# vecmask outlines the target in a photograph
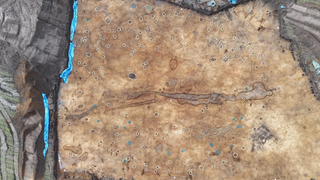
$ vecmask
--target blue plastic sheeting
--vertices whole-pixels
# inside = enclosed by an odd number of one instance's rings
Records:
[[[71,32],[70,37],[70,41],[71,41],[69,46],[68,59],[68,68],[64,70],[60,76],[64,81],[64,83],[68,83],[68,77],[70,74],[73,68],[72,63],[74,55],[74,48],[73,39],[77,24],[77,15],[78,1],[76,0],[74,0],[73,9],[73,18],[71,23],[70,32]]]
[[[64,81],[64,83],[68,83],[68,77],[70,74],[73,68],[72,61],[73,61],[74,53],[74,44],[72,41],[69,46],[68,59],[68,68],[64,70],[62,74],[60,76]]]
[[[45,114],[44,131],[44,139],[45,147],[43,151],[43,155],[45,159],[46,157],[47,150],[49,147],[48,137],[49,125],[49,106],[48,101],[46,95],[47,94],[42,93],[43,100],[44,104]]]
[[[280,5],[281,9],[285,9],[285,6],[282,5],[281,7]]]
[[[320,66],[316,61],[312,60],[312,63],[314,67],[317,71],[317,74],[320,74]]]
[[[213,7],[217,6],[216,5],[216,2],[214,0],[212,0],[208,2],[207,1],[207,5]]]
[[[70,34],[71,32],[70,37],[70,41],[73,41],[73,38],[76,30],[77,22],[77,15],[78,1],[76,0],[74,0],[73,9],[73,18],[71,23]]]
[[[230,2],[228,3],[235,4],[239,1],[237,0],[227,0]]]

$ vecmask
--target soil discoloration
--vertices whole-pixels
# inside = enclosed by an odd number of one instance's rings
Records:
[[[63,149],[69,151],[70,151],[76,154],[81,154],[82,152],[82,151],[81,147],[75,146],[64,146]]]
[[[270,132],[270,131],[265,125],[261,125],[258,129],[256,129],[254,134],[251,135],[252,141],[253,141],[252,145],[251,152],[254,152],[256,150],[261,150],[263,149],[263,145],[269,140],[274,137]]]

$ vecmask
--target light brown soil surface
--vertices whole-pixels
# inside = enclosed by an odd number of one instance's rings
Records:
[[[64,172],[88,172],[96,174],[99,178],[108,177],[143,180],[148,179],[248,179],[309,179],[320,175],[320,166],[319,111],[320,105],[310,92],[308,80],[299,66],[298,62],[293,60],[289,48],[290,44],[279,37],[278,22],[267,6],[259,7],[253,2],[231,9],[232,21],[223,12],[209,17],[166,3],[156,6],[153,1],[79,1],[77,32],[75,36],[75,57],[73,61],[74,68],[69,78],[69,84],[61,84],[58,127],[60,169]],[[147,6],[151,6],[152,10],[147,10]],[[130,8],[133,3],[136,7]]]

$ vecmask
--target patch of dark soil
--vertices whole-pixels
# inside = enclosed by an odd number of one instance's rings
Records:
[[[161,0],[178,6],[182,8],[189,9],[193,10],[201,14],[206,15],[211,15],[216,14],[220,12],[236,6],[240,4],[246,3],[250,1],[255,1],[253,0],[240,0],[236,3],[238,4],[229,4],[227,0],[220,4],[218,4],[214,7],[209,7],[211,6],[206,5],[206,3],[199,3],[195,0]]]

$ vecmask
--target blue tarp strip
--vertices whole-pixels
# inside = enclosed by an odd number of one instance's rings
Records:
[[[68,77],[70,74],[73,68],[72,61],[73,61],[74,53],[74,43],[72,42],[70,42],[68,56],[68,68],[64,70],[62,74],[60,76],[64,81],[64,83],[68,83]]]
[[[70,41],[73,41],[73,38],[76,30],[77,22],[77,15],[78,1],[74,0],[73,9],[73,18],[71,23],[70,32],[71,33],[70,36]]]
[[[45,114],[44,131],[44,139],[45,147],[43,151],[43,155],[45,159],[46,157],[47,150],[49,147],[48,139],[49,123],[49,108],[48,101],[46,95],[47,94],[42,93],[43,100],[44,104]]]
[[[60,76],[64,81],[64,83],[68,83],[68,76],[69,76],[71,72],[73,67],[72,68],[72,63],[74,55],[74,47],[73,40],[76,29],[77,23],[77,17],[78,1],[76,0],[74,0],[73,9],[73,18],[71,23],[70,32],[70,41],[71,41],[69,46],[68,57],[68,68],[64,70]]]
[[[229,0],[229,3],[234,4],[235,4],[239,1],[237,0]]]

